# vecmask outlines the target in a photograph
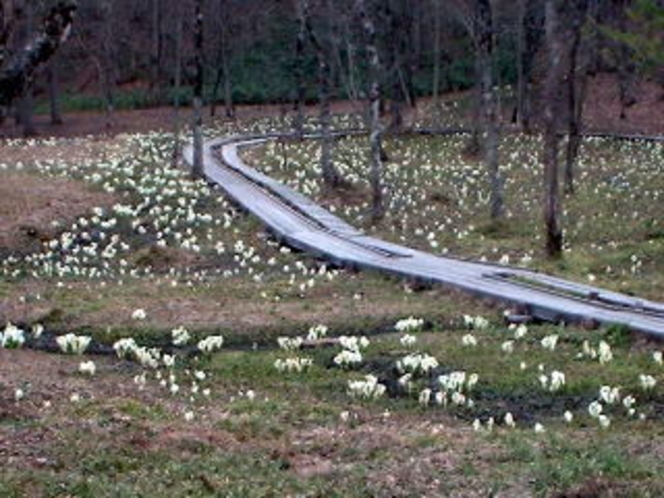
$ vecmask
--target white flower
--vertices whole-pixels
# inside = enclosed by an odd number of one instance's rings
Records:
[[[43,325],[39,324],[35,324],[32,328],[32,334],[35,339],[39,339],[44,331],[44,329]]]
[[[566,423],[571,423],[573,419],[573,415],[572,412],[568,411],[565,411],[564,416],[563,416]]]
[[[651,375],[641,374],[639,377],[639,381],[642,388],[642,389],[647,391],[653,389],[657,383],[656,379],[652,376]]]
[[[514,341],[509,340],[511,341],[506,341],[501,344],[501,350],[505,353],[510,354],[514,352]]]
[[[3,332],[0,332],[0,347],[8,349],[16,349],[21,347],[25,342],[25,335],[23,330],[10,323],[8,323]]]
[[[73,403],[78,403],[81,399],[79,394],[77,393],[72,393],[70,397],[70,401]]]
[[[534,427],[534,431],[537,433],[541,433],[545,432],[545,427],[540,423],[536,423]]]
[[[604,364],[610,362],[613,358],[613,354],[610,345],[604,341],[601,341],[599,345],[599,363]]]
[[[137,309],[136,309],[132,312],[131,317],[132,319],[138,321],[145,320],[147,316],[147,315],[144,309],[140,308],[139,308]]]
[[[280,349],[287,351],[291,351],[298,350],[302,346],[303,340],[301,337],[278,337],[277,341]]]
[[[432,393],[432,390],[428,388],[424,388],[420,393],[418,397],[418,401],[420,405],[428,406],[430,402]]]
[[[407,347],[412,347],[417,341],[417,340],[416,336],[409,334],[405,334],[400,338],[400,342],[402,346]]]
[[[543,348],[552,351],[554,351],[556,347],[558,339],[558,335],[550,335],[545,337],[541,340],[541,344]]]
[[[485,318],[481,316],[474,316],[464,315],[463,318],[464,323],[467,328],[478,330],[486,330],[489,326],[489,321]]]
[[[194,417],[195,417],[193,412],[191,411],[187,411],[184,415],[185,421],[189,422],[193,421]]]
[[[172,341],[175,346],[182,346],[188,343],[191,337],[188,331],[183,327],[179,327],[172,330],[171,333],[172,337]]]
[[[620,398],[619,387],[612,388],[606,385],[601,387],[599,392],[599,396],[601,400],[608,404],[613,404],[621,399]]]
[[[386,389],[385,385],[379,383],[377,377],[370,374],[365,376],[364,380],[348,380],[348,392],[351,397],[355,397],[361,399],[376,399],[384,395]]]
[[[550,391],[554,392],[559,390],[560,388],[564,386],[566,382],[566,378],[564,373],[559,371],[553,371],[551,374],[551,380]]]
[[[435,357],[432,356],[425,353],[414,353],[406,356],[399,360],[396,365],[398,370],[402,373],[425,374],[438,367],[438,362]]]
[[[345,368],[362,363],[363,357],[361,353],[356,350],[345,349],[339,353],[335,356],[333,360],[335,364],[343,368]]]
[[[514,335],[514,339],[517,340],[524,338],[527,334],[528,333],[528,329],[526,325],[525,324],[521,324],[516,327],[515,326]]]
[[[113,348],[119,358],[125,358],[137,348],[137,345],[133,338],[124,338],[117,341],[113,344]]]
[[[315,341],[319,340],[327,335],[328,330],[329,330],[327,326],[321,324],[313,326],[308,330],[307,336],[307,340],[311,341]]]
[[[604,429],[608,428],[610,426],[611,420],[605,415],[602,414],[598,416],[598,420],[601,427]]]
[[[663,351],[654,351],[652,357],[656,364],[663,365],[664,363],[664,356],[662,352]]]
[[[197,346],[200,351],[206,354],[208,354],[217,350],[221,349],[224,339],[220,334],[215,336],[210,336],[198,342]]]
[[[598,401],[594,401],[589,404],[588,409],[590,416],[594,418],[598,418],[602,412],[603,408],[602,404]]]
[[[22,400],[24,398],[25,394],[23,390],[19,388],[18,387],[15,391],[14,396],[15,401],[18,402]]]
[[[275,368],[280,372],[294,372],[299,373],[305,371],[313,365],[313,359],[296,357],[295,358],[277,359],[274,364]]]
[[[85,362],[81,362],[79,366],[79,372],[83,374],[93,376],[96,372],[96,366],[94,362],[92,361],[89,361]]]
[[[56,337],[56,342],[63,353],[80,355],[84,353],[91,341],[91,337],[87,336],[78,336],[72,333]]]
[[[511,428],[517,427],[513,416],[510,411],[507,414],[506,412],[504,419],[505,425]]]
[[[482,426],[482,424],[480,420],[476,418],[472,424],[474,431],[478,432],[481,430]]]
[[[405,333],[412,332],[416,332],[421,330],[424,324],[424,320],[420,318],[416,318],[412,316],[398,321],[395,325],[395,330],[399,332]]]
[[[474,335],[470,334],[467,334],[462,337],[462,345],[468,347],[473,347],[477,346],[478,342]]]

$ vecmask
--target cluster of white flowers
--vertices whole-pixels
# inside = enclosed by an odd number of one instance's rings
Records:
[[[0,348],[13,349],[20,348],[25,342],[25,334],[23,330],[16,326],[11,323],[8,323],[5,328],[4,331],[0,331]]]
[[[463,321],[465,326],[470,329],[477,330],[486,330],[490,325],[489,321],[485,318],[481,316],[477,316],[463,315]]]
[[[56,337],[56,342],[58,346],[63,353],[80,355],[83,354],[88,347],[91,341],[91,337],[87,336],[79,336],[72,333]]]
[[[413,375],[425,375],[427,374],[439,366],[439,364],[436,358],[426,353],[414,353],[406,356],[397,361],[396,367],[400,373],[409,373]]]
[[[113,344],[113,348],[115,351],[117,356],[122,359],[125,359],[138,347],[137,344],[133,338],[124,338],[120,339]]]
[[[604,364],[608,363],[613,360],[613,353],[611,347],[608,343],[604,341],[600,341],[597,349],[596,349],[590,345],[589,341],[585,340],[583,343],[581,357],[586,357],[593,360],[597,359],[600,364]]]
[[[395,325],[395,331],[402,333],[410,333],[417,332],[421,330],[424,324],[424,320],[420,318],[416,318],[412,316],[404,319],[399,320]]]
[[[511,331],[513,331],[514,337],[515,340],[519,340],[524,338],[527,334],[528,333],[528,329],[526,325],[524,324],[520,324],[518,325],[514,324],[510,324],[509,329]]]
[[[553,370],[549,376],[545,374],[540,374],[539,379],[540,383],[543,388],[548,390],[551,392],[556,392],[566,385],[566,377],[564,373],[557,370]]]
[[[469,375],[463,371],[456,371],[438,377],[438,383],[440,387],[440,391],[436,395],[436,403],[446,406],[450,403],[459,406],[466,406],[470,408],[474,407],[474,402],[469,396],[470,392],[474,389],[479,380],[479,375],[475,373]]]
[[[140,321],[144,320],[147,318],[147,314],[145,310],[141,308],[137,309],[136,309],[132,312],[131,317],[133,320]]]
[[[209,354],[222,348],[224,340],[222,335],[213,335],[207,337],[203,339],[198,342],[197,347],[202,353]]]
[[[556,348],[559,339],[558,335],[553,334],[551,335],[545,336],[541,341],[541,346],[545,349],[549,350],[550,351],[554,351]]]
[[[362,350],[367,348],[370,343],[366,337],[348,336],[339,336],[339,343],[343,349],[335,356],[333,360],[336,365],[343,368],[349,368],[362,363],[363,359]]]
[[[646,374],[639,374],[639,382],[641,387],[644,391],[648,391],[653,390],[657,383],[657,381],[654,376]]]
[[[384,395],[386,388],[384,384],[378,382],[378,378],[376,376],[369,374],[362,380],[348,380],[348,394],[352,397],[362,399],[377,399]]]
[[[471,334],[465,334],[462,338],[462,345],[466,347],[474,347],[478,345],[478,342],[475,336]]]
[[[313,364],[313,360],[309,358],[299,357],[293,357],[291,358],[281,359],[277,359],[274,364],[275,368],[280,372],[285,373],[300,373],[310,368]]]
[[[92,361],[89,361],[85,362],[81,362],[79,366],[79,372],[85,375],[89,375],[92,376],[95,374],[96,370],[96,366],[94,362]]]
[[[173,345],[177,346],[181,346],[185,345],[190,341],[191,337],[190,333],[182,326],[172,330],[171,333]]]
[[[319,325],[313,326],[308,330],[306,338],[309,341],[315,341],[319,340],[327,335],[328,330],[329,330],[327,326],[320,324]]]
[[[402,346],[407,347],[411,347],[415,345],[417,341],[417,337],[415,335],[409,334],[405,334],[400,338],[400,342]]]

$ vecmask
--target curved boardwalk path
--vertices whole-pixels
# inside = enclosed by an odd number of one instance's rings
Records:
[[[633,297],[531,271],[491,264],[479,263],[439,256],[383,241],[366,235],[295,191],[246,165],[240,158],[238,150],[279,137],[279,135],[249,137],[236,137],[207,141],[204,146],[204,171],[208,180],[222,187],[231,198],[260,219],[275,236],[292,247],[326,259],[338,265],[378,270],[410,279],[447,285],[476,295],[501,301],[516,307],[521,314],[549,322],[587,322],[601,324],[620,324],[654,337],[664,339],[664,304]],[[193,150],[186,148],[184,154],[186,160],[191,163]]]

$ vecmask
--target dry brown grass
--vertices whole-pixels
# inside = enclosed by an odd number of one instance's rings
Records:
[[[0,247],[14,251],[34,250],[41,241],[50,239],[57,231],[52,222],[56,221],[64,225],[97,206],[103,207],[113,204],[113,196],[92,190],[89,186],[82,182],[70,180],[47,178],[26,173],[3,173],[0,185]]]

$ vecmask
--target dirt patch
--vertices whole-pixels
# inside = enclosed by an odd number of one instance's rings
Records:
[[[25,252],[38,250],[43,242],[49,240],[59,232],[59,227],[65,226],[79,216],[89,212],[92,208],[112,205],[114,198],[109,194],[94,191],[85,183],[72,180],[55,179],[24,173],[3,173],[0,185],[0,247],[6,250]],[[55,222],[59,223],[56,227]]]

